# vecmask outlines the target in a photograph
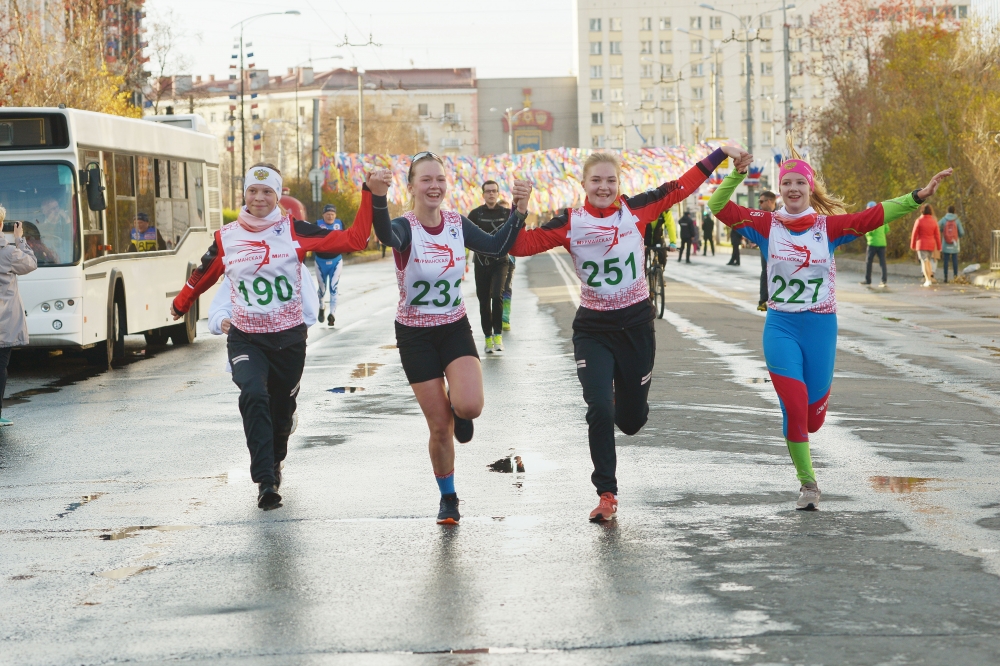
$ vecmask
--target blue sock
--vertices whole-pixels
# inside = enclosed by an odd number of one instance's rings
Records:
[[[435,474],[435,478],[439,487],[441,495],[456,494],[454,480],[454,470],[453,470],[444,476],[439,476]]]

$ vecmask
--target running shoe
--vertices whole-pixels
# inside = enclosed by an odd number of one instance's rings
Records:
[[[880,288],[885,288],[888,286],[886,282],[882,282],[877,286]]]
[[[501,334],[497,334],[493,336],[493,345],[495,352],[503,352],[503,347],[502,336]]]
[[[444,525],[457,525],[460,519],[459,504],[459,500],[456,493],[452,493],[447,495],[442,495],[440,502],[439,513],[437,519],[437,524]]]
[[[618,501],[613,493],[609,492],[605,492],[600,495],[600,502],[597,508],[592,511],[589,518],[591,522],[603,522],[611,520],[616,517]]]
[[[0,427],[12,426],[15,423],[10,419],[4,418],[0,418]]]
[[[502,323],[502,329],[504,332],[508,332],[511,330],[511,326],[509,322],[506,321]]]
[[[485,336],[485,353],[490,354],[494,353],[494,336]]]
[[[333,327],[334,327],[335,322],[335,318],[333,314],[329,314],[327,318],[327,322],[328,326]]]
[[[281,469],[282,463],[276,463],[274,469],[274,475],[276,480],[274,486],[276,490],[280,489],[280,486],[282,482],[282,473]]]
[[[863,286],[871,286],[871,282],[863,281],[862,281],[858,283]]]
[[[758,304],[757,309],[758,311],[765,312],[767,311],[767,304],[766,302],[762,302]]]
[[[453,409],[454,425],[454,435],[456,440],[460,443],[467,443],[472,440],[474,433],[474,424],[472,420],[459,417],[455,414]]]
[[[821,495],[820,491],[816,482],[809,482],[804,484],[800,488],[800,495],[795,506],[797,510],[817,511]]]
[[[318,316],[317,321],[320,322],[324,321],[325,317],[325,309],[321,308],[320,307],[318,314]]]
[[[279,507],[282,499],[276,488],[275,484],[265,483],[259,483],[258,507],[266,511]]]
[[[922,285],[924,287],[928,287],[932,286],[932,282],[929,280],[925,280]]]

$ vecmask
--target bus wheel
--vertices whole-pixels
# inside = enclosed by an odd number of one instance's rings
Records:
[[[124,301],[120,296],[116,296],[109,309],[108,316],[108,335],[105,341],[94,346],[89,352],[93,363],[110,369],[113,363],[125,359],[125,325],[124,316],[125,312]]]
[[[185,315],[182,323],[174,325],[166,329],[168,335],[175,346],[187,345],[195,341],[197,331],[198,309],[198,304],[196,301]]]

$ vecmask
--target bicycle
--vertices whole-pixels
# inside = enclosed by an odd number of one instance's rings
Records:
[[[666,249],[662,244],[656,244],[651,249],[647,247],[645,272],[649,288],[649,297],[657,318],[663,318],[665,307],[665,288],[663,272],[663,264],[660,259],[661,255],[665,255]]]

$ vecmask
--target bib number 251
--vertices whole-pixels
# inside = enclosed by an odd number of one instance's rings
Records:
[[[439,307],[447,307],[450,302],[452,307],[456,307],[461,304],[462,300],[461,293],[461,279],[458,279],[453,285],[445,280],[440,280],[433,284],[433,288],[438,290],[437,296],[430,300],[426,300],[432,288],[432,285],[427,281],[420,280],[413,283],[413,288],[419,290],[408,305],[415,306],[422,306],[433,305]],[[458,292],[452,304],[452,295],[449,291],[453,286]]]
[[[772,301],[777,303],[800,304],[805,304],[808,302],[800,299],[807,288],[806,284],[813,285],[811,303],[816,303],[818,298],[819,292],[824,280],[823,278],[819,278],[811,279],[805,282],[799,279],[794,278],[786,282],[781,276],[775,275],[772,279],[772,283],[779,285],[777,289],[771,296]],[[786,289],[790,289],[792,293],[783,298],[782,295]]]
[[[585,271],[589,271],[586,281],[588,286],[596,288],[602,286],[602,280],[598,278],[599,273],[603,279],[603,284],[614,286],[620,283],[625,275],[622,268],[617,265],[620,260],[617,256],[613,258],[605,259],[603,263],[603,272],[597,263],[592,261],[585,261],[580,267]],[[624,266],[630,269],[633,282],[637,276],[635,255],[631,253],[626,260]]]

